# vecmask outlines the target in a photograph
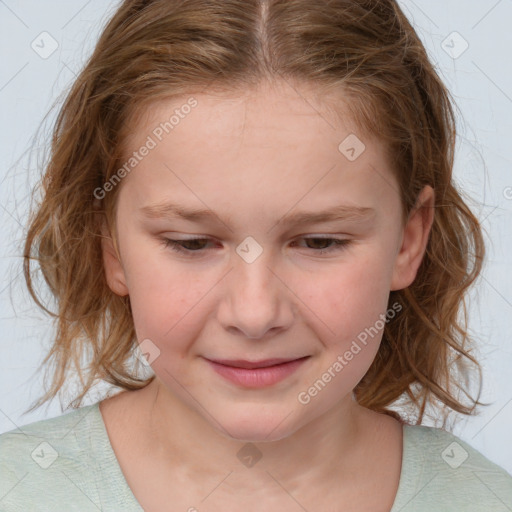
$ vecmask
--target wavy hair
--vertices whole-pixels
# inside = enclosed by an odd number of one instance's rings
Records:
[[[24,250],[24,276],[32,298],[56,320],[56,338],[41,365],[51,364],[52,384],[29,411],[54,398],[64,384],[73,364],[80,378],[81,389],[70,405],[77,408],[97,378],[128,391],[144,387],[156,377],[139,378],[128,364],[137,343],[129,299],[114,294],[107,285],[101,251],[101,225],[104,218],[114,234],[117,186],[98,202],[93,192],[111,179],[122,164],[123,144],[131,124],[153,102],[215,88],[234,93],[273,79],[311,84],[319,91],[342,91],[350,100],[346,105],[362,133],[375,135],[385,143],[400,189],[404,220],[408,216],[421,189],[428,184],[435,190],[435,214],[426,252],[414,282],[406,289],[390,292],[389,305],[399,302],[403,308],[398,316],[386,324],[378,354],[353,393],[360,405],[404,420],[391,406],[403,398],[416,412],[419,425],[429,405],[440,408],[446,417],[450,410],[469,415],[475,411],[481,391],[481,367],[472,354],[472,341],[467,332],[465,293],[481,272],[485,250],[481,226],[457,189],[452,176],[456,130],[452,98],[434,68],[417,34],[395,0],[124,0],[107,23],[89,59],[68,92],[53,129],[49,161],[41,178],[42,199],[30,215]],[[31,262],[36,261],[57,304],[57,312],[50,312],[39,299],[31,277]],[[480,386],[477,400],[468,393],[468,378],[474,369],[479,371]],[[93,352],[89,366],[82,368],[82,358],[87,351]]]

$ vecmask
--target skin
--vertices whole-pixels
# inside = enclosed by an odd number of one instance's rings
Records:
[[[331,99],[343,107],[343,96],[318,98],[311,87],[292,88],[286,83],[265,84],[245,95],[196,94],[198,105],[121,181],[116,218],[117,249],[105,225],[102,245],[108,286],[119,296],[129,294],[138,341],[149,339],[161,352],[151,364],[157,379],[141,391],[123,393],[100,404],[115,452],[137,500],[154,507],[168,499],[200,510],[254,503],[254,510],[293,504],[291,496],[309,511],[343,498],[348,510],[364,503],[376,510],[390,510],[396,491],[401,464],[402,429],[397,421],[356,404],[351,392],[373,362],[383,333],[379,331],[308,404],[299,403],[298,394],[308,389],[349,348],[358,335],[387,312],[389,292],[412,284],[425,251],[433,218],[434,190],[424,188],[406,224],[402,223],[399,187],[386,159],[384,146],[376,139],[360,136],[367,149],[353,162],[338,151],[338,145],[357,128],[347,116],[335,117],[326,100]],[[244,389],[216,374],[204,358],[262,360],[270,357],[310,357],[296,372],[283,381],[263,389]],[[277,222],[286,214],[306,210],[318,211],[340,204],[373,207],[376,215],[362,223],[344,220],[312,225],[283,226]],[[164,201],[178,202],[189,207],[209,208],[222,220],[194,222],[177,219],[148,219],[139,208]],[[146,111],[126,142],[129,154],[141,146],[155,127],[187,99],[159,102]],[[186,248],[205,248],[190,257],[164,246],[163,238],[182,239],[193,236],[212,241]],[[235,250],[248,235],[254,238],[264,251],[254,262],[248,264]],[[242,465],[235,454],[249,441],[263,456],[252,469]],[[317,249],[333,246],[303,239],[314,235],[349,240],[350,244],[322,255]],[[122,449],[128,443],[138,445],[134,455]],[[170,490],[169,480],[179,483],[179,492]],[[374,502],[369,497],[377,488],[381,496]]]

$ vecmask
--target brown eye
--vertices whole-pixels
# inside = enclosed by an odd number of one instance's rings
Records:
[[[301,239],[306,241],[307,247],[305,247],[321,254],[328,253],[338,250],[342,250],[352,242],[347,239],[341,239],[325,237],[305,237]]]
[[[198,253],[204,249],[204,243],[207,243],[211,240],[204,238],[188,239],[178,240],[163,238],[162,241],[165,247],[170,248],[174,251],[181,253]]]

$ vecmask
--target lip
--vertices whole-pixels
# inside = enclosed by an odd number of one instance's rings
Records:
[[[254,362],[242,360],[212,360],[206,359],[213,370],[226,379],[241,386],[249,388],[261,388],[271,386],[283,380],[295,372],[310,356],[294,359],[286,359],[280,358],[263,360]]]
[[[252,361],[240,360],[211,360],[212,362],[220,364],[227,366],[246,369],[252,369],[263,368],[276,365],[290,362],[301,358],[275,358],[273,359],[269,359],[251,362]]]

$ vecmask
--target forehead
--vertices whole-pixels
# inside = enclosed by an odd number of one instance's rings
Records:
[[[348,114],[347,100],[342,93],[323,96],[311,86],[298,87],[283,82],[241,92],[212,91],[195,93],[153,103],[133,117],[125,146],[127,158],[151,139],[152,148],[125,180],[137,188],[137,195],[142,200],[146,195],[158,200],[178,189],[195,201],[203,194],[221,204],[229,196],[245,204],[279,201],[284,205],[299,201],[305,206],[315,206],[318,198],[335,201],[343,188],[347,200],[354,203],[363,192],[376,194],[385,199],[386,194],[396,195],[398,187],[388,163],[384,145],[377,139],[361,132],[356,123]]]
[[[200,129],[203,134],[208,133],[217,137],[237,136],[249,130],[254,139],[263,139],[267,133],[264,129],[274,129],[284,135],[276,142],[283,143],[292,138],[307,138],[315,141],[315,135],[323,136],[329,132],[337,132],[336,137],[344,132],[357,133],[361,139],[374,138],[350,112],[355,101],[348,93],[305,82],[297,83],[281,80],[270,82],[265,81],[256,86],[245,89],[228,90],[219,87],[199,90],[178,96],[145,103],[140,107],[134,109],[126,126],[125,138],[126,146],[131,148],[143,137],[167,122],[171,121],[172,126],[161,135],[171,135],[178,140],[181,132],[187,131],[187,126]],[[192,109],[188,104],[192,101],[196,104]]]

